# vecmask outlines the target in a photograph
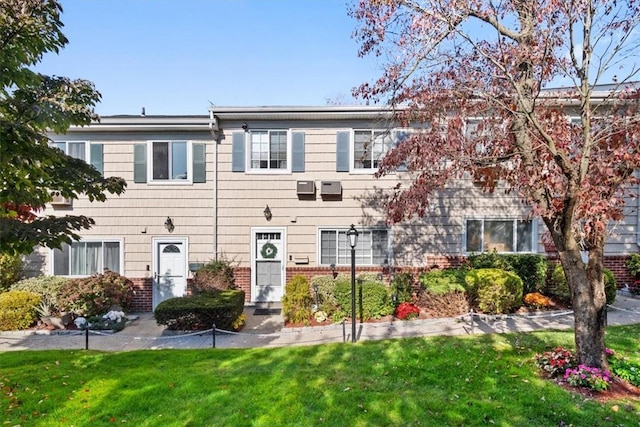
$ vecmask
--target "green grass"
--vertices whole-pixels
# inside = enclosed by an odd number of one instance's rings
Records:
[[[539,377],[533,354],[558,345],[573,348],[573,334],[569,332],[536,332],[521,334],[418,338],[282,348],[184,350],[150,350],[116,353],[89,351],[21,351],[0,353],[0,426],[112,426],[116,424],[139,426],[462,426],[494,425],[499,426],[640,426],[640,401],[625,401],[600,403],[569,392]],[[640,325],[608,328],[607,346],[640,363]]]

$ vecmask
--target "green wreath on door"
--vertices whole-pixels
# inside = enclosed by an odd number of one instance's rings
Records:
[[[273,244],[269,242],[266,242],[262,247],[260,251],[261,255],[263,259],[273,259],[276,257],[277,253],[277,247]]]

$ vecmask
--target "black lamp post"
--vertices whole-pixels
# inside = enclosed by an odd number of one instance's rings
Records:
[[[359,233],[352,224],[350,228],[346,233],[351,250],[351,285],[352,321],[352,342],[355,343],[356,341],[356,328],[355,324],[356,320],[356,311],[355,282],[355,250],[357,243]]]

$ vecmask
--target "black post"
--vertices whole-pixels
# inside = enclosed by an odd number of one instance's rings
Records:
[[[351,296],[352,302],[351,300],[352,306],[352,322],[351,320],[352,328],[352,342],[355,343],[356,341],[356,305],[355,282],[355,247],[351,247]]]
[[[471,328],[471,333],[473,336],[474,332],[474,313],[473,309],[470,310]]]
[[[343,338],[343,342],[346,342],[346,324],[345,326],[346,319],[343,318],[342,323]]]
[[[88,350],[89,348],[89,329],[87,324],[87,327],[85,329],[85,350]]]
[[[212,348],[216,348],[216,326],[214,322],[213,326],[212,335]]]

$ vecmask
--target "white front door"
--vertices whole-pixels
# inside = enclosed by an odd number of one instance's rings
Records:
[[[153,310],[161,302],[169,298],[184,296],[186,294],[187,276],[186,259],[186,239],[157,240],[154,245],[156,257],[154,272],[153,301]]]
[[[252,230],[252,257],[254,261],[252,271],[252,301],[257,302],[280,302],[284,293],[285,273],[284,266],[285,228],[261,228]]]

